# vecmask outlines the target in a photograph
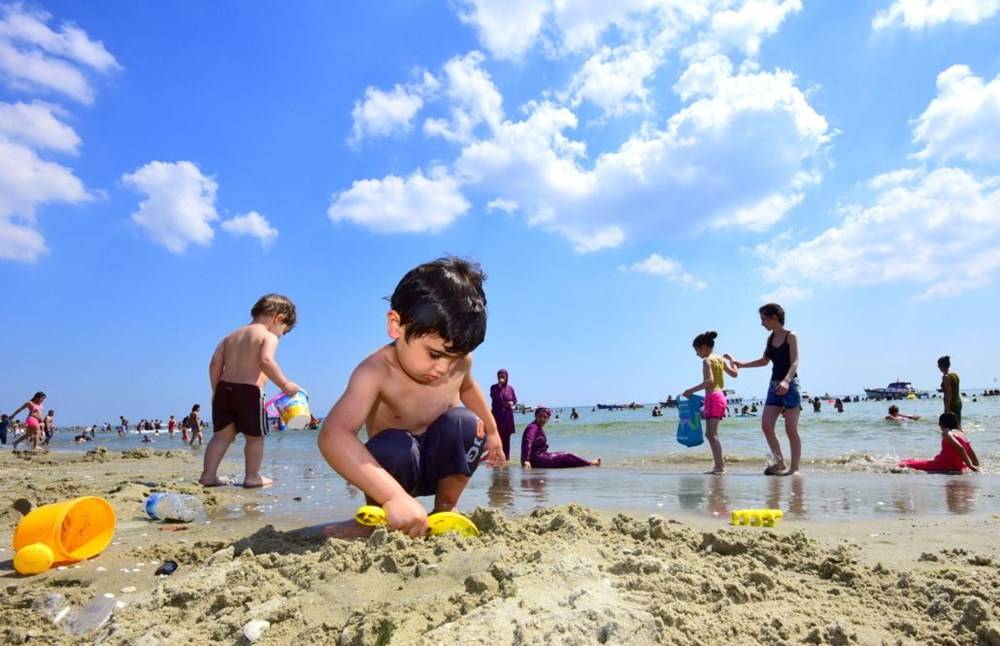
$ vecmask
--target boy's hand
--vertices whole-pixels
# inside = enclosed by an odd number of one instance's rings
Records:
[[[487,433],[484,449],[484,454],[483,458],[490,467],[500,467],[505,466],[507,461],[503,449],[502,443],[498,433]]]
[[[291,396],[295,395],[302,389],[296,383],[288,381],[282,391]]]
[[[382,506],[386,512],[388,526],[392,529],[398,530],[411,536],[421,536],[429,532],[426,510],[416,499],[404,493],[398,497],[387,500]]]

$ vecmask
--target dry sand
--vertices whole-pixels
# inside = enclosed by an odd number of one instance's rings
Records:
[[[0,456],[0,529],[10,537],[19,516],[9,505],[22,496],[39,505],[83,494],[103,495],[115,506],[119,519],[115,543],[94,560],[25,578],[11,572],[9,541],[0,555],[2,643],[246,644],[243,628],[254,619],[268,622],[257,644],[657,644],[1000,644],[1000,516],[912,517],[826,524],[783,521],[776,529],[730,528],[713,519],[646,517],[604,514],[578,505],[541,509],[516,520],[482,508],[471,513],[483,533],[477,540],[448,536],[413,540],[378,529],[370,539],[341,541],[293,531],[294,522],[262,527],[259,519],[195,523],[183,530],[144,519],[139,503],[153,489],[198,493],[210,513],[233,504],[254,505],[257,494],[232,487],[204,490],[192,483],[200,465],[191,453],[142,450],[119,453]],[[102,628],[75,637],[33,608],[33,602],[56,592],[77,606],[110,592],[124,604]],[[156,565],[170,558],[181,564],[174,576],[154,577]]]

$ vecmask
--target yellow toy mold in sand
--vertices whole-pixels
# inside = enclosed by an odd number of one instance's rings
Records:
[[[22,574],[33,574],[45,571],[55,562],[74,562],[91,558],[101,553],[111,542],[114,536],[116,521],[114,510],[108,502],[98,497],[86,496],[67,501],[40,506],[22,517],[15,530],[13,539],[15,569]]]
[[[783,517],[783,512],[779,509],[741,509],[731,511],[731,520],[730,524],[734,526],[753,526],[772,527],[776,525],[777,521]]]
[[[450,532],[454,532],[464,536],[479,537],[479,530],[470,518],[456,512],[445,511],[428,515],[428,524],[431,535],[438,535]],[[355,517],[356,522],[362,525],[369,526],[383,525],[387,523],[386,511],[381,507],[370,505],[364,505],[357,510]]]

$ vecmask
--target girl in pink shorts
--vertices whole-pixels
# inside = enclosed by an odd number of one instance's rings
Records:
[[[725,417],[728,403],[724,393],[724,373],[737,378],[738,371],[731,363],[713,352],[715,340],[718,334],[714,331],[707,331],[695,337],[693,344],[696,354],[703,359],[703,381],[683,392],[685,398],[703,388],[706,392],[702,416],[706,421],[706,435],[713,455],[714,465],[711,474],[721,475],[725,473],[725,466],[721,444],[718,437],[719,422]]]

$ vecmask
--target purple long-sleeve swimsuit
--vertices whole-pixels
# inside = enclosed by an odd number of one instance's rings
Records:
[[[590,466],[589,461],[572,453],[566,452],[548,452],[547,437],[542,428],[532,421],[526,428],[522,436],[521,447],[521,463],[529,462],[533,468],[568,468]]]

